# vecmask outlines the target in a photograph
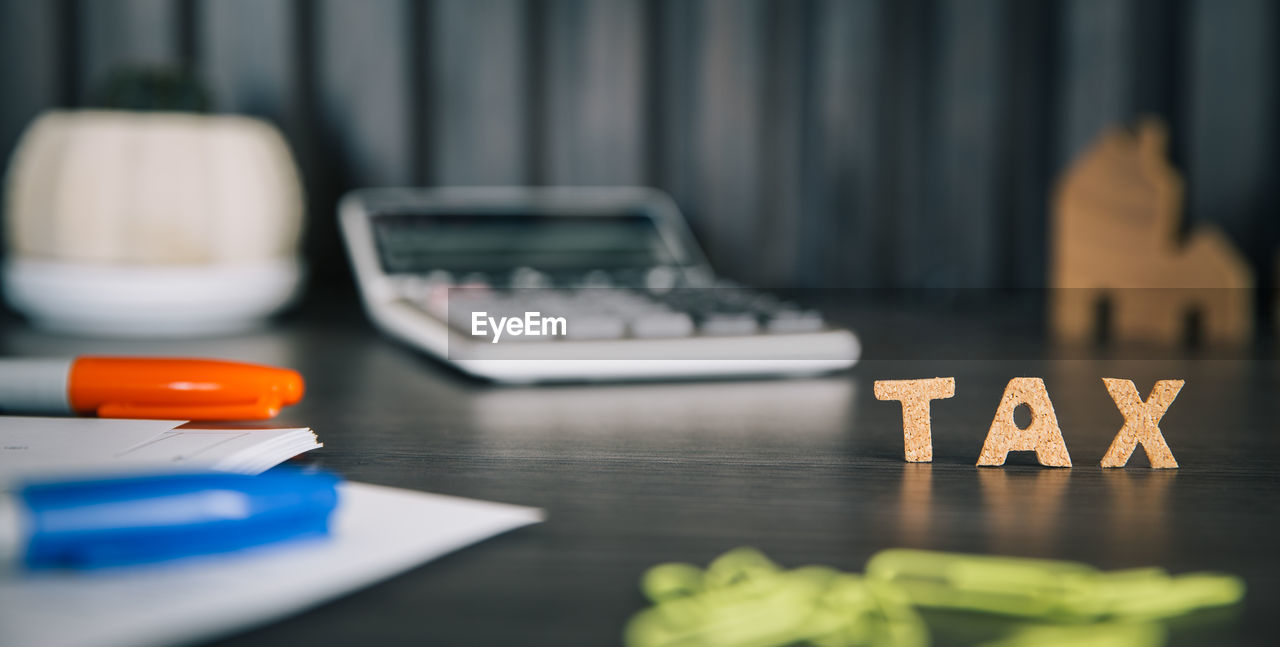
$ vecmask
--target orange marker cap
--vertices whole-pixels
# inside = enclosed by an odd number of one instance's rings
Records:
[[[82,357],[73,360],[68,381],[68,394],[72,409],[78,414],[104,417],[203,420],[259,420],[275,417],[282,407],[297,404],[305,394],[303,377],[296,371],[268,366],[217,360],[152,358]]]

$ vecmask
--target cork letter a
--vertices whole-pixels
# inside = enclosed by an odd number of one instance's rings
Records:
[[[1071,461],[1056,415],[1042,378],[1012,378],[1008,383],[990,428],[977,464],[981,466],[997,466],[1005,464],[1008,451],[1023,451],[1034,450],[1041,465],[1057,467],[1071,467]],[[1014,420],[1014,410],[1021,404],[1027,404],[1032,412],[1032,422],[1026,429],[1019,428]]]

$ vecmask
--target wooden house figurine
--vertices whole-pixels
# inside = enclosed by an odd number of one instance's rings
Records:
[[[1146,119],[1134,131],[1118,128],[1106,131],[1072,165],[1060,180],[1052,206],[1049,279],[1049,325],[1056,339],[1088,342],[1103,334],[1118,341],[1138,341],[1169,345],[1179,344],[1189,337],[1188,322],[1198,322],[1198,334],[1205,343],[1230,344],[1245,342],[1252,333],[1253,276],[1243,257],[1217,228],[1200,224],[1184,237],[1181,231],[1183,191],[1181,178],[1167,160],[1167,130],[1159,120]]]

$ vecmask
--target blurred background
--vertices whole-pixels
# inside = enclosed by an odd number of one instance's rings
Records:
[[[1264,295],[1271,291],[1280,241],[1277,106],[1280,6],[1269,0],[663,0],[81,0],[0,0],[0,149],[7,157],[23,128],[44,108],[88,106],[111,70],[124,63],[186,66],[209,87],[212,110],[261,116],[282,128],[303,172],[308,218],[304,244],[314,287],[351,282],[334,219],[334,201],[350,187],[382,185],[503,184],[638,184],[658,186],[674,195],[718,269],[732,277],[768,286],[1032,288],[1045,284],[1047,203],[1055,176],[1104,127],[1151,113],[1169,120],[1173,161],[1187,179],[1187,223],[1218,222],[1254,265]]]

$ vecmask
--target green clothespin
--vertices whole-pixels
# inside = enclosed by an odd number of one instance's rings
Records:
[[[1200,572],[1173,577],[1159,567],[1107,572],[1074,562],[943,553],[893,548],[876,554],[867,564],[867,577],[899,586],[915,606],[961,610],[1029,618],[1052,622],[1087,622],[1107,618],[1135,620],[1169,618],[1204,608],[1234,604],[1244,597],[1244,584],[1238,577]]]
[[[628,647],[779,647],[798,644],[819,647],[923,647],[929,643],[928,631],[915,607],[964,611],[987,617],[1019,618],[1030,621],[983,647],[1155,647],[1165,643],[1165,631],[1157,621],[1205,608],[1239,603],[1245,587],[1238,577],[1207,573],[1172,576],[1158,567],[1107,572],[1077,562],[956,554],[900,549],[882,551],[870,559],[865,577],[814,565],[786,571],[755,549],[739,548],[715,559],[705,570],[689,563],[658,564],[643,575],[641,589],[654,606],[635,615],[624,630]]]
[[[705,571],[689,564],[665,564],[654,567],[642,576],[641,589],[655,605],[633,617],[623,634],[629,647],[767,647],[802,644],[818,647],[855,647],[863,645],[883,645],[891,647],[924,647],[929,641],[923,622],[895,587],[823,567],[806,567],[785,571],[754,549],[734,549],[712,562]]]

